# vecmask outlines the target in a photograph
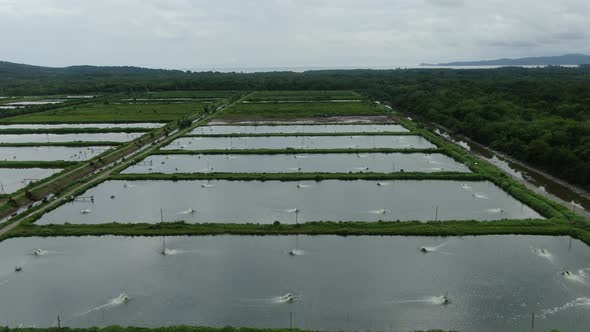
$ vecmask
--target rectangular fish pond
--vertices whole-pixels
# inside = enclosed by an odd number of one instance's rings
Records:
[[[4,124],[0,125],[0,129],[50,129],[73,128],[98,128],[102,129],[109,128],[143,128],[152,129],[159,128],[165,125],[164,123],[79,123],[75,124],[66,123],[62,124]]]
[[[143,135],[143,133],[85,133],[81,134],[0,134],[0,143],[44,143],[81,142],[125,142],[133,140]]]
[[[5,194],[9,194],[27,186],[32,182],[35,182],[51,176],[61,171],[61,169],[44,169],[40,168],[22,169],[0,168],[0,183]]]
[[[325,125],[320,124],[316,125],[243,125],[239,126],[223,125],[214,125],[198,127],[193,130],[190,134],[201,135],[243,134],[275,134],[282,133],[286,134],[297,133],[353,133],[398,132],[409,132],[409,130],[402,126],[397,124],[361,124]]]
[[[92,147],[72,147],[50,146],[40,146],[38,147],[0,147],[0,161],[55,161],[59,160],[70,161],[82,161],[90,159],[110,149],[108,146]]]
[[[291,313],[294,327],[309,330],[340,331],[412,331],[439,328],[447,330],[488,332],[507,331],[529,331],[534,311],[536,331],[560,330],[574,332],[586,332],[590,323],[590,248],[578,241],[563,237],[519,236],[499,236],[431,238],[425,237],[241,236],[148,238],[140,237],[24,238],[6,240],[0,244],[0,320],[4,326],[56,327],[59,314],[62,326],[81,327],[120,325],[155,327],[181,324],[216,327],[231,326],[265,328],[289,328]],[[15,266],[22,267],[22,272],[15,273]]]
[[[513,198],[490,182],[477,182],[463,183],[455,181],[430,180],[416,181],[407,180],[385,181],[339,181],[335,180],[291,182],[271,181],[107,181],[85,192],[81,197],[94,197],[94,203],[76,201],[67,203],[43,215],[36,224],[97,224],[114,222],[129,223],[157,223],[161,220],[160,207],[163,211],[165,221],[184,221],[192,223],[255,223],[268,224],[278,220],[283,223],[292,223],[310,221],[352,221],[465,220],[469,219],[485,220],[542,218],[535,211]]]
[[[167,174],[180,173],[208,173],[212,172],[231,173],[275,173],[314,172],[333,173],[364,172],[387,173],[403,171],[414,172],[440,172],[444,171],[463,172],[470,172],[468,167],[443,154],[403,153],[368,153],[354,154],[337,153],[333,154],[289,154],[267,155],[241,155],[237,154],[217,155],[198,154],[194,155],[152,155],[141,162],[127,169],[122,173],[163,173]]]
[[[380,148],[403,149],[423,149],[436,148],[436,146],[422,136],[406,135],[398,136],[391,135],[387,136],[289,136],[285,137],[281,136],[275,137],[181,137],[162,149],[169,150],[179,149],[188,150],[212,150],[225,149],[229,150],[250,149],[361,149]]]

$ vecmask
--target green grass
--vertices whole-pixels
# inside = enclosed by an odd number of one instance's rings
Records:
[[[220,223],[213,223],[193,224],[180,221],[154,224],[146,223],[121,224],[116,222],[103,224],[87,224],[35,225],[31,222],[23,223],[11,233],[10,237],[90,236],[113,235],[123,236],[202,235],[295,235],[300,234],[311,235],[372,236],[455,236],[478,235],[550,235],[571,236],[589,243],[590,237],[590,232],[584,232],[552,220],[540,220],[533,219],[528,220],[470,221],[432,221],[428,222],[410,221],[401,222],[395,221],[361,222],[357,221],[341,222],[319,221],[296,224],[271,224],[237,223],[228,224]]]
[[[132,95],[131,98],[135,97],[138,98],[156,98],[154,99],[163,98],[188,98],[223,99],[239,93],[240,92],[228,91],[158,91],[154,92],[142,93]]]
[[[58,168],[62,169],[77,164],[77,162],[69,161],[0,161],[0,168],[16,168],[20,169],[33,168]]]
[[[15,123],[121,123],[162,122],[168,122],[180,119],[190,115],[201,113],[205,104],[199,103],[151,103],[147,104],[109,103],[91,103],[81,105],[61,108],[39,113],[29,114],[1,119],[0,123],[6,124]]]
[[[335,103],[325,102],[313,102],[311,103],[243,103],[235,104],[228,108],[216,114],[215,118],[268,118],[272,119],[293,118],[323,117],[338,116],[368,116],[383,115],[387,114],[383,109],[374,104],[366,102]]]
[[[329,90],[325,91],[317,90],[309,90],[307,91],[260,91],[253,94],[245,100],[250,102],[263,101],[295,101],[300,100],[308,101],[331,100],[359,100],[364,98],[354,91],[346,90]]]

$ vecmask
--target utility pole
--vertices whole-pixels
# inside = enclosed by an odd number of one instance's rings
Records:
[[[61,329],[61,321],[60,316],[58,313],[57,320],[58,329]]]
[[[290,315],[290,328],[289,326],[290,331],[292,331],[293,325],[293,313],[291,310]]]
[[[435,214],[435,221],[438,221],[438,211],[439,207],[437,206],[436,205]]]
[[[535,322],[535,314],[533,311],[531,318],[531,332],[534,332]]]

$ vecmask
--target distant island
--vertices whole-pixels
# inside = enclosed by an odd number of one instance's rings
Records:
[[[590,56],[582,54],[566,54],[568,55],[556,56],[534,57],[530,57],[514,59],[502,58],[504,59],[487,60],[471,61],[455,62],[431,64],[425,63],[419,64],[422,66],[519,66],[536,65],[540,66],[549,65],[573,65],[590,64]]]

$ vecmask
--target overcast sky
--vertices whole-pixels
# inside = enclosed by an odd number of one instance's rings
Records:
[[[0,0],[0,60],[51,66],[64,66],[76,64],[115,65],[132,65],[149,67],[189,69],[268,67],[394,67],[429,62],[563,54],[568,53],[590,53],[590,0],[256,0]]]

